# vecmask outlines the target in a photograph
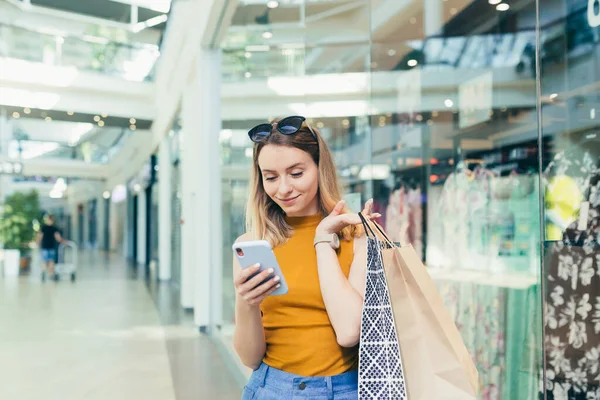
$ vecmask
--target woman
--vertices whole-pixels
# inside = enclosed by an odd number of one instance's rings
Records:
[[[278,288],[278,280],[269,269],[248,280],[259,266],[242,270],[234,256],[234,283],[236,290],[236,323],[234,346],[242,362],[253,370],[252,376],[242,395],[242,399],[281,400],[299,397],[344,400],[357,398],[358,347],[366,274],[366,238],[357,227],[361,222],[359,215],[349,213],[340,196],[332,154],[318,132],[307,125],[304,117],[293,116],[271,124],[261,124],[248,132],[254,144],[251,190],[247,210],[247,232],[236,241],[263,239],[270,242],[288,285],[288,294],[281,296],[268,296]],[[366,217],[377,218],[378,214],[371,215],[372,200],[368,200],[363,213]]]

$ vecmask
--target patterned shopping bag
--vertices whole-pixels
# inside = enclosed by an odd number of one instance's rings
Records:
[[[386,279],[380,247],[387,245],[377,240],[374,235],[367,238],[367,266],[366,289],[362,315],[359,354],[359,399],[383,399],[406,400],[407,395],[399,345]]]
[[[392,242],[378,225],[367,221],[361,216],[367,235],[367,273],[365,298],[362,317],[359,356],[359,399],[440,400],[476,400],[478,388],[478,373],[458,330],[445,306],[441,297],[420,258],[411,245],[401,246]],[[375,228],[380,234],[374,234]]]

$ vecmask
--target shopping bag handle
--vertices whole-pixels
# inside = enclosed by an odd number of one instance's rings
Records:
[[[377,239],[377,237],[371,227],[371,225],[367,220],[362,214],[360,211],[358,214],[361,219],[366,233],[368,237],[370,232],[373,238]],[[374,226],[388,243],[389,245],[393,247],[395,246],[400,247],[399,243],[394,243],[387,235],[379,226],[377,223],[373,223]]]

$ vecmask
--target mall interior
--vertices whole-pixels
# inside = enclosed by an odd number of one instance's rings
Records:
[[[600,399],[600,27],[600,0],[0,0],[0,240],[3,246],[0,285],[0,399],[40,399],[238,399],[250,373],[233,351],[235,293],[232,281],[232,243],[243,233],[253,145],[246,134],[254,125],[298,114],[319,130],[333,152],[345,201],[356,212],[372,197],[382,225],[394,241],[413,245],[434,281],[479,371],[480,400]],[[64,239],[55,257],[63,271],[58,281],[42,280],[40,250],[33,239],[49,214]]]

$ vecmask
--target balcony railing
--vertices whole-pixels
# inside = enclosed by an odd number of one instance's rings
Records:
[[[152,80],[152,71],[160,53],[157,45],[138,43],[122,43],[95,36],[73,36],[53,34],[12,25],[0,24],[0,57],[10,58],[42,63],[47,65],[76,67],[81,70],[93,71],[114,76],[133,81],[145,81]]]

